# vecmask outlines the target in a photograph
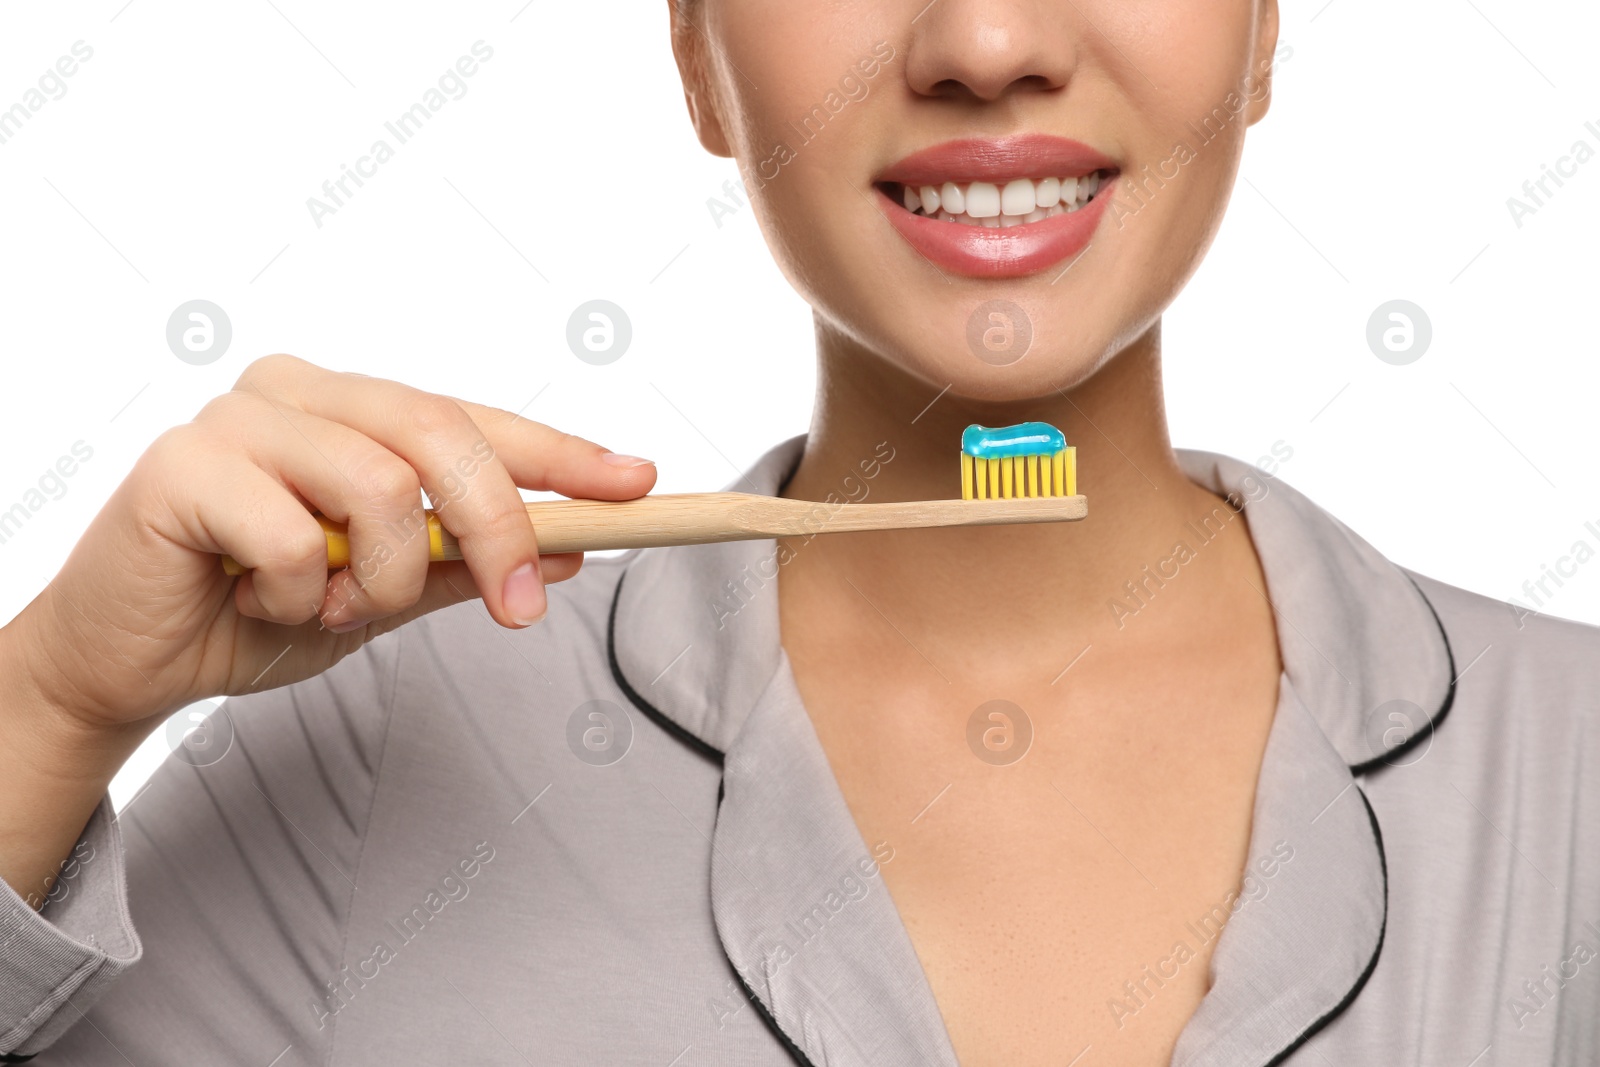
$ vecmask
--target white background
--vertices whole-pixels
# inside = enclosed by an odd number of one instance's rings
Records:
[[[0,270],[5,416],[0,422],[0,510],[11,507],[80,439],[94,455],[0,552],[0,620],[18,613],[56,571],[76,538],[151,439],[230,386],[249,359],[275,350],[496,405],[659,461],[661,492],[718,489],[771,444],[806,427],[813,377],[809,312],[776,272],[747,207],[715,223],[706,205],[736,168],[699,150],[686,118],[668,45],[666,4],[653,2],[318,5],[299,0],[104,0],[0,7],[0,110],[14,104],[79,39],[95,53],[0,151]],[[1496,0],[1288,0],[1273,114],[1253,132],[1223,236],[1167,320],[1167,388],[1175,441],[1253,459],[1281,440],[1294,449],[1280,473],[1401,564],[1504,600],[1583,540],[1600,549],[1593,412],[1600,380],[1593,320],[1600,159],[1585,166],[1519,229],[1506,201],[1581,138],[1600,151],[1600,97],[1591,50],[1600,33],[1597,6]],[[451,101],[319,230],[305,203],[371,144],[480,38],[495,51]],[[571,310],[594,297],[619,303],[633,320],[633,347],[609,367],[580,363],[564,343]],[[222,306],[234,327],[230,350],[209,367],[181,363],[166,346],[165,323],[178,304],[201,297]],[[1433,320],[1433,347],[1408,367],[1379,362],[1364,340],[1369,315],[1395,297],[1415,301]],[[1583,566],[1547,603],[1549,613],[1600,623],[1600,560]],[[123,803],[166,752],[159,731],[113,787]]]

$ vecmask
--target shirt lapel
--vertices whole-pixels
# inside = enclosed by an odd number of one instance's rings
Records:
[[[777,600],[777,550],[771,539],[639,550],[629,561],[614,601],[609,644],[614,673],[628,694],[643,701],[673,725],[719,753],[727,751],[758,698],[771,682],[781,656]],[[805,437],[796,437],[771,450],[728,489],[774,496],[797,464]]]
[[[781,646],[777,607],[777,552],[773,540],[645,550],[630,559],[614,600],[609,644],[614,674],[626,693],[648,714],[724,762],[723,792],[712,840],[711,898],[714,921],[728,957],[764,1015],[814,1067],[883,1064],[955,1066],[955,1057],[923,971],[877,867],[888,854],[863,842],[802,704]],[[798,460],[805,438],[795,438],[772,450],[730,488],[775,495]]]
[[[716,924],[729,959],[785,1035],[816,1065],[955,1065],[956,1060],[926,978],[879,871],[880,862],[892,861],[892,851],[882,843],[873,848],[861,839],[802,704],[785,659],[726,755],[723,796],[714,839],[712,902]]]
[[[1387,920],[1387,868],[1377,823],[1362,792],[1285,675],[1257,787],[1249,858],[1239,894],[1226,905],[1227,915],[1210,962],[1211,987],[1180,1036],[1172,1061],[1174,1067],[1245,1067],[1277,1062],[1338,1014],[1360,992],[1380,956]],[[1209,928],[1190,923],[1188,932],[1198,940]]]
[[[1399,759],[1398,746],[1423,742],[1448,711],[1455,675],[1450,647],[1431,606],[1407,573],[1298,491],[1256,467],[1217,454],[1180,450],[1178,458],[1189,479],[1232,501],[1246,520],[1266,579],[1264,594],[1273,606],[1284,670],[1330,744],[1353,770],[1365,771]]]
[[[1255,467],[1216,454],[1179,451],[1188,478],[1222,496],[1244,517],[1260,560],[1277,627],[1283,670],[1278,705],[1258,781],[1247,865],[1238,898],[1211,957],[1209,991],[1177,1042],[1174,1067],[1280,1063],[1333,1020],[1359,995],[1380,959],[1387,928],[1388,867],[1379,820],[1357,778],[1412,758],[1444,719],[1453,700],[1455,668],[1450,642],[1432,607],[1408,574],[1301,494]],[[1270,877],[1255,865],[1292,849],[1292,861],[1272,865]]]

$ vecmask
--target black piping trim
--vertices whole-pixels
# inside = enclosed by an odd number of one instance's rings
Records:
[[[805,1054],[781,1028],[764,1003],[745,980],[743,975],[734,967],[735,974],[746,993],[749,1000],[769,1030],[784,1047],[794,1061],[801,1067],[815,1067]]]
[[[626,576],[625,569],[616,585],[609,610],[606,637],[608,662],[613,679],[630,701],[653,722],[667,733],[701,755],[720,764],[724,758],[724,753],[690,732],[651,704],[635,690],[621,670],[616,654],[614,630],[622,583]]]
[[[0,1063],[19,1063],[28,1061],[34,1059],[36,1054],[28,1055],[4,1054],[0,1054]]]
[[[720,935],[718,941],[724,955],[745,993],[748,1000],[762,1020],[765,1026],[784,1048],[798,1067],[816,1067],[808,1057],[781,1027],[774,1016],[748,982],[740,969],[734,964]],[[717,825],[720,821],[725,792],[725,774],[719,786],[716,810]]]
[[[1367,965],[1354,984],[1338,1004],[1310,1025],[1289,1045],[1268,1062],[1264,1067],[1277,1067],[1351,1004],[1364,988],[1375,969],[1382,951],[1386,937],[1389,890],[1386,855],[1380,826],[1365,792],[1357,783],[1356,788],[1365,806],[1379,855],[1384,887],[1384,915],[1377,944]]]
[[[1433,605],[1411,576],[1406,576],[1430,611],[1444,643],[1450,676],[1447,693],[1440,707],[1424,725],[1404,743],[1394,749],[1360,763],[1351,765],[1349,769],[1353,776],[1361,776],[1391,765],[1398,757],[1425,742],[1445,720],[1453,706],[1457,688],[1456,663],[1448,633]]]
[[[685,729],[647,701],[633,687],[621,670],[615,651],[615,623],[623,580],[627,577],[625,570],[618,579],[609,609],[607,627],[607,653],[610,670],[614,681],[634,706],[670,735],[701,755],[720,764],[724,761],[724,753]],[[769,1029],[800,1067],[815,1067],[783,1030],[728,956],[724,946],[724,954],[745,992],[748,999]],[[725,779],[719,781],[717,803],[719,816],[725,790]]]
[[[1263,1066],[1277,1067],[1348,1007],[1362,991],[1376,968],[1386,938],[1388,906],[1388,879],[1386,854],[1380,825],[1364,790],[1356,783],[1357,792],[1365,806],[1378,851],[1384,886],[1384,915],[1377,944],[1366,967],[1339,1003],[1305,1029],[1293,1042]],[[724,760],[724,753],[688,731],[645,700],[633,687],[622,672],[615,653],[615,623],[622,583],[626,576],[626,570],[619,577],[608,612],[607,633],[607,652],[610,671],[618,687],[637,708],[666,732],[700,754],[719,763]],[[1411,578],[1407,575],[1433,616],[1445,644],[1451,678],[1444,702],[1428,723],[1403,745],[1384,756],[1350,767],[1352,774],[1363,774],[1428,737],[1447,716],[1453,704],[1457,680],[1453,651],[1447,632],[1431,602]],[[729,963],[749,1001],[768,1029],[800,1067],[816,1067],[782,1028],[730,959]],[[718,800],[719,812],[723,796],[723,783],[719,783]],[[21,1062],[8,1057],[0,1057],[0,1062]]]

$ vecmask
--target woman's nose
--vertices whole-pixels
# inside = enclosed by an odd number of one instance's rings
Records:
[[[1011,92],[1061,89],[1068,83],[1077,63],[1077,16],[1070,6],[1043,0],[933,0],[913,21],[906,71],[911,89],[927,97],[996,101]]]

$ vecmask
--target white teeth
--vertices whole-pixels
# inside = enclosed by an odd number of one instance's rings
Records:
[[[969,187],[966,196],[966,213],[978,219],[996,218],[1001,212],[1001,199],[997,185],[985,182],[972,182]]]
[[[1001,209],[1004,214],[1015,216],[1025,216],[1036,208],[1034,183],[1027,179],[1017,179],[1006,184],[1001,196]]]
[[[902,186],[903,202],[908,210],[939,221],[990,228],[1007,228],[1039,222],[1054,216],[1079,210],[1093,198],[1101,183],[1101,173],[1097,171],[1084,176],[1052,177],[1037,180],[1017,179],[1002,183],[976,181],[964,185],[948,182],[937,185]]]

